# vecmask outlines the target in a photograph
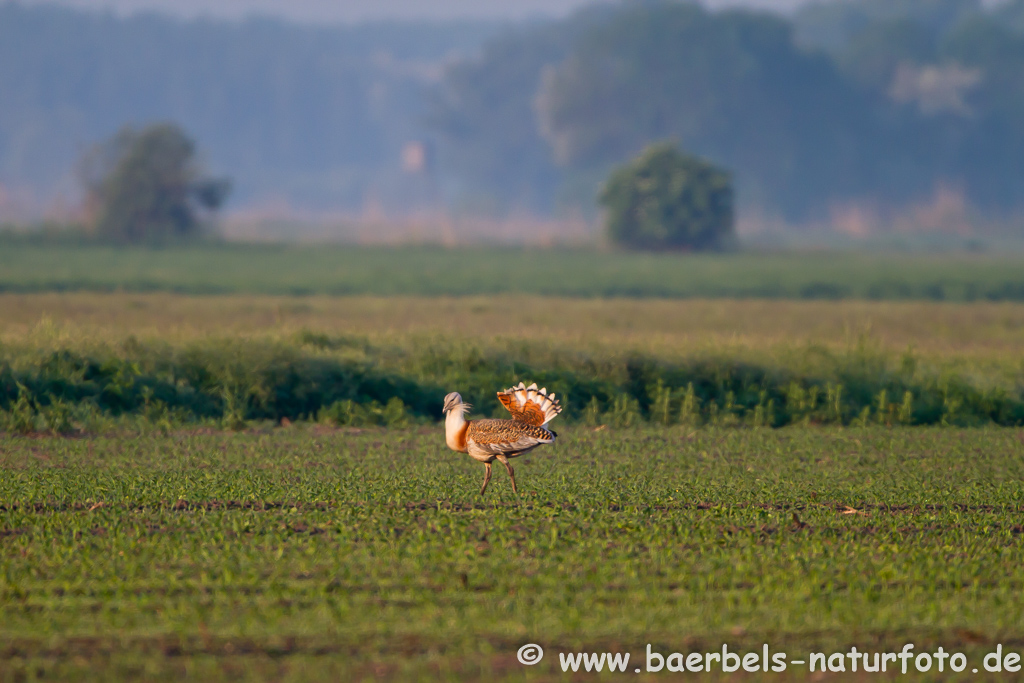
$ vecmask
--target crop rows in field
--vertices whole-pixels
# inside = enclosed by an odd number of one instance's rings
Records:
[[[663,652],[761,648],[791,651],[898,650],[905,643],[963,651],[975,664],[998,643],[1019,650],[1024,558],[1022,471],[1024,438],[1019,430],[826,429],[814,430],[565,429],[557,445],[517,460],[518,499],[499,472],[486,498],[476,496],[483,469],[466,457],[446,451],[439,428],[339,430],[294,427],[269,433],[186,433],[119,438],[0,440],[0,676],[60,680],[178,680],[187,676],[209,680],[437,680],[548,680],[559,677],[557,651],[621,651],[640,659],[647,642]],[[514,656],[524,642],[543,643],[549,657],[537,668],[523,669]],[[771,680],[801,679],[807,674],[792,670]]]

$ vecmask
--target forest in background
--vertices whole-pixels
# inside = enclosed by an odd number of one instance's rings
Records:
[[[421,137],[422,92],[442,76],[444,62],[475,50],[498,26],[484,23],[386,23],[318,28],[258,18],[237,23],[204,20],[184,21],[154,14],[121,17],[54,7],[32,7],[0,2],[0,213],[7,193],[7,206],[49,204],[56,196],[73,203],[79,190],[76,163],[85,149],[115,134],[125,123],[137,126],[156,121],[175,121],[193,136],[211,168],[235,179],[235,207],[276,204],[315,210],[360,207],[376,193],[383,201],[400,202],[405,190],[399,162],[404,143]]]
[[[78,190],[75,161],[86,148],[126,124],[172,119],[194,135],[211,168],[235,180],[231,210],[405,214],[422,209],[493,215],[563,215],[594,210],[594,195],[610,168],[654,140],[669,138],[735,173],[740,214],[791,224],[828,222],[855,233],[865,221],[899,222],[890,215],[908,206],[924,207],[912,218],[928,229],[962,232],[981,221],[1000,221],[1012,231],[1024,199],[1024,0],[1012,0],[987,9],[976,0],[837,1],[809,4],[791,16],[741,10],[710,12],[692,3],[660,1],[592,6],[561,20],[508,25],[476,23],[397,23],[313,28],[260,18],[243,22],[181,21],[152,14],[126,18],[10,3],[0,5],[0,220],[17,220],[74,208]],[[422,143],[426,158],[414,174],[403,170],[402,152],[410,142]]]

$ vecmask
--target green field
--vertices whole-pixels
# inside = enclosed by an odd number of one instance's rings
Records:
[[[517,461],[521,497],[513,497],[503,472],[497,473],[486,498],[477,497],[482,466],[445,449],[439,428],[334,430],[290,428],[236,434],[200,433],[93,439],[5,439],[0,447],[0,529],[3,551],[0,581],[0,680],[563,680],[557,652],[629,652],[641,668],[647,643],[663,653],[729,649],[759,651],[763,642],[795,659],[813,651],[897,651],[910,641],[921,651],[963,652],[975,668],[995,645],[1022,652],[1024,433],[1018,430],[845,429],[741,430],[565,430],[558,444]],[[517,663],[515,653],[524,643],[540,643],[548,652],[542,663],[529,669]],[[784,674],[764,674],[765,680],[806,679],[807,666],[791,665]],[[632,680],[662,680],[667,674],[633,675]]]
[[[242,428],[248,423],[306,420],[348,426],[436,421],[442,396],[456,388],[486,416],[501,412],[494,392],[520,380],[537,381],[564,397],[564,421],[594,425],[787,426],[792,424],[1002,426],[1024,426],[1024,306],[1015,303],[803,302],[767,301],[589,300],[506,296],[461,298],[191,297],[164,295],[51,294],[0,296],[0,431],[81,434],[125,427],[133,418],[166,429],[201,426]]]
[[[401,247],[211,245],[155,249],[90,246],[42,246],[0,240],[0,292],[93,291],[284,294],[465,296],[509,293],[580,297],[754,297],[769,298],[976,301],[981,300],[1024,300],[1024,255],[1015,252],[926,254],[862,252],[746,252],[716,255],[654,254],[552,249]]]
[[[1024,303],[836,300],[559,298],[522,294],[459,297],[42,292],[0,294],[0,681],[81,681],[605,680],[611,674],[561,672],[560,653],[630,653],[630,680],[731,679],[739,674],[646,673],[645,647],[662,654],[769,649],[806,662],[812,652],[898,652],[909,642],[920,652],[962,652],[969,663],[961,678],[1010,681],[1012,673],[988,674],[981,662],[997,646],[1024,653],[1024,430]],[[501,467],[481,499],[482,466],[445,448],[439,416],[441,396],[456,389],[476,404],[476,415],[499,414],[494,392],[519,380],[539,380],[564,398],[558,442],[514,461],[521,494],[514,497]],[[820,674],[793,662],[784,673],[742,674],[752,680],[819,680]],[[526,643],[540,643],[548,653],[538,666],[523,667],[515,654]],[[914,679],[949,680],[950,672],[933,670]],[[844,678],[875,680],[862,671]]]

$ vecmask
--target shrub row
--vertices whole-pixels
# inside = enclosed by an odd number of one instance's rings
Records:
[[[351,341],[305,336],[296,343],[231,342],[199,344],[178,348],[129,342],[119,348],[85,352],[69,350],[0,355],[0,429],[8,431],[72,431],[89,417],[130,415],[163,424],[215,421],[238,427],[251,420],[322,420],[344,425],[393,424],[438,420],[444,393],[456,389],[475,406],[474,415],[502,415],[495,391],[522,380],[536,381],[562,396],[565,420],[621,426],[650,422],[659,424],[781,426],[797,423],[825,424],[1024,425],[1024,392],[1019,388],[982,388],[953,373],[925,374],[906,362],[894,370],[878,359],[867,363],[863,357],[834,360],[834,367],[817,375],[730,360],[704,360],[674,364],[648,357],[598,358],[580,356],[531,359],[529,352],[427,346],[396,352],[365,347],[362,355],[338,351]]]
[[[57,413],[120,416],[128,413],[171,424],[215,419],[235,427],[249,420],[304,420],[342,415],[344,402],[360,406],[361,412],[347,410],[351,416],[344,424],[370,423],[375,405],[387,404],[391,399],[400,398],[402,415],[425,415],[436,410],[444,391],[412,379],[374,369],[373,365],[302,352],[302,348],[267,344],[205,344],[178,349],[146,346],[131,341],[116,353],[91,356],[69,350],[49,352],[33,360],[0,361],[0,409],[4,409],[8,426],[14,423],[17,431],[30,431],[33,423]]]

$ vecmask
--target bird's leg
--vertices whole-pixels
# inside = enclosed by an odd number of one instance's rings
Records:
[[[485,476],[484,480],[483,485],[480,491],[480,495],[483,496],[490,480],[492,472],[491,465],[490,463],[484,463],[485,467]]]
[[[518,495],[514,474],[514,470],[506,457],[500,455],[496,457],[505,467],[510,477],[512,487],[514,494]]]

